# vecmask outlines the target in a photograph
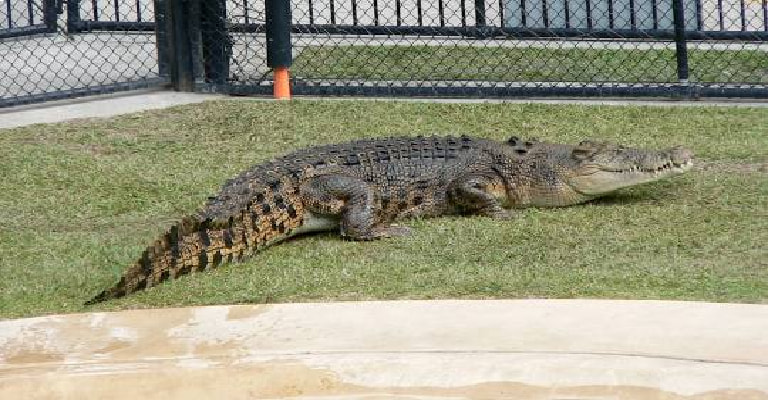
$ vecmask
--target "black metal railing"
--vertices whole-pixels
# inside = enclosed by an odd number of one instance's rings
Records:
[[[322,3],[326,10],[322,12],[317,0],[296,0],[293,9],[305,11],[294,16],[294,31],[352,35],[425,35],[532,38],[547,37],[644,38],[669,39],[674,37],[673,2],[624,0],[620,3],[616,0],[498,0],[429,0],[433,5],[431,12],[427,11],[425,0],[417,0],[412,9],[406,9],[401,0],[378,0],[372,3],[374,8],[364,13],[360,12],[359,0],[328,0]],[[739,0],[739,7],[735,12],[740,16],[735,20],[729,20],[723,7],[722,0],[718,1],[716,21],[707,21],[709,26],[705,26],[701,0],[689,0],[682,4],[686,10],[685,31],[687,40],[715,39],[720,40],[768,40],[768,8],[763,0],[761,10],[751,12],[762,14],[760,18],[747,18],[747,0]],[[340,8],[339,4],[348,4],[347,8]],[[447,10],[455,11],[451,16]]]
[[[99,31],[122,31],[126,32],[137,31],[152,31],[156,30],[155,21],[155,2],[142,0],[129,1],[113,0],[68,0],[67,28],[70,33]]]
[[[10,0],[6,0],[0,12],[0,39],[25,36],[37,34],[55,32],[56,28],[57,10],[55,0],[46,0],[40,1],[30,0],[15,2]]]
[[[343,25],[358,26],[410,26],[457,27],[494,25],[501,28],[577,28],[590,30],[599,29],[672,29],[671,2],[628,0],[619,4],[616,0],[585,0],[578,2],[570,0],[501,0],[497,2],[481,0],[431,0],[437,10],[436,18],[428,18],[423,0],[417,0],[414,9],[404,12],[403,2],[398,0],[379,0],[372,3],[373,8],[360,13],[359,0],[329,0],[323,4],[329,10],[318,18],[318,0],[303,0],[294,2],[295,8],[306,10],[295,22],[299,24]],[[691,0],[684,3],[688,16],[686,23],[687,30],[728,31],[768,31],[768,7],[764,5],[752,12],[762,14],[758,21],[747,18],[748,10],[747,4],[758,3],[750,0],[738,0],[738,19],[726,19],[722,0],[717,3],[717,20],[710,29],[705,29],[701,0]],[[340,17],[338,4],[349,4]],[[393,15],[389,18],[381,18],[384,9]],[[453,16],[446,13],[448,9],[456,11]],[[494,21],[488,21],[486,15],[492,14]],[[467,20],[474,13],[474,21]],[[406,22],[404,16],[410,16]]]
[[[629,38],[646,38],[669,39],[674,37],[672,2],[655,0],[582,0],[414,0],[413,8],[406,7],[403,0],[372,0],[368,2],[369,8],[361,7],[361,0],[294,0],[293,9],[306,11],[294,15],[294,31],[349,35],[421,35],[468,36],[483,37],[508,36],[517,38],[562,37]],[[724,7],[722,0],[717,1],[715,13],[709,15],[705,23],[701,0],[685,0],[683,6],[686,11],[685,31],[687,40],[699,40],[706,38],[721,40],[768,40],[768,0],[738,0],[738,9]],[[153,3],[139,0],[130,3],[117,0],[68,0],[71,5],[67,23],[71,32],[94,31],[143,31],[154,30]],[[241,22],[233,23],[234,30],[253,32],[263,31],[264,20],[254,20],[246,11]],[[228,5],[230,9],[263,10],[263,1],[243,0]],[[747,7],[757,1],[761,2],[759,7]]]

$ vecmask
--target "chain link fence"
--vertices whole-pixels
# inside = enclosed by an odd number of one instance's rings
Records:
[[[330,95],[507,96],[592,96],[597,95],[698,97],[703,96],[768,97],[768,7],[765,0],[289,0],[159,0],[0,0],[0,106],[159,85],[170,85],[183,90],[214,91],[235,94],[271,94],[272,76],[267,60],[268,49],[286,45],[292,54],[292,81],[294,94]],[[267,8],[276,4],[289,5],[292,23],[272,28],[291,32],[289,45],[267,38]]]
[[[293,0],[294,60],[293,70],[298,92],[339,94],[548,95],[739,95],[765,96],[768,79],[768,10],[763,0],[350,0]]]
[[[103,93],[155,85],[166,81],[160,77],[156,46],[153,3],[144,1],[125,2],[121,1],[81,1],[71,0],[67,2],[48,0],[2,0],[0,4],[0,107],[10,105],[64,98],[93,93]]]

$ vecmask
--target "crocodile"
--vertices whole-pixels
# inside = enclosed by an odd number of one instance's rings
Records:
[[[655,181],[682,173],[692,167],[692,151],[679,146],[659,151],[637,149],[607,142],[584,140],[576,146],[510,137],[506,142],[466,136],[430,137],[400,137],[365,139],[339,144],[310,147],[255,165],[232,179],[197,212],[183,218],[144,250],[140,258],[130,266],[116,285],[103,291],[85,304],[92,304],[120,297],[157,285],[166,280],[246,258],[271,245],[294,236],[318,231],[338,231],[345,239],[368,240],[407,235],[410,229],[394,223],[407,218],[473,214],[507,220],[516,214],[516,209],[530,206],[553,207],[583,203],[622,188]]]

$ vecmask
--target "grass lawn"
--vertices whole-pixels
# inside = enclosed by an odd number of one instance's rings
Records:
[[[620,82],[627,83],[650,82],[677,82],[675,51],[671,49],[590,49],[579,48],[559,49],[529,47],[514,48],[458,46],[336,46],[332,47],[308,46],[299,53],[292,68],[294,77],[309,79],[355,79],[412,81],[429,80],[482,80],[506,82],[544,81],[549,82]],[[768,83],[768,53],[755,50],[734,51],[689,49],[690,81],[698,82]]]
[[[343,241],[331,234],[304,237],[267,249],[246,263],[228,265],[208,273],[192,275],[123,299],[100,304],[91,310],[200,304],[316,301],[368,299],[491,298],[583,298],[676,299],[768,303],[768,113],[765,109],[729,108],[613,107],[550,105],[401,103],[361,101],[289,102],[221,101],[139,113],[113,118],[0,130],[0,318],[89,310],[82,303],[115,282],[126,267],[136,260],[142,250],[175,220],[199,207],[225,180],[254,163],[303,146],[369,136],[464,133],[501,139],[513,134],[574,143],[585,137],[619,141],[630,146],[661,147],[683,144],[693,149],[706,167],[673,179],[624,191],[600,202],[560,209],[526,209],[517,221],[500,222],[481,217],[428,219],[409,222],[416,232],[410,237],[363,243]]]

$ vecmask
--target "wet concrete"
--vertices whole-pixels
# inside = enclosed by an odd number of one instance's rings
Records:
[[[507,301],[416,301],[209,307],[53,316],[0,322],[0,398],[144,399],[359,398],[437,399],[454,398],[563,399],[768,399],[768,306],[674,302],[565,300],[561,301],[515,300]]]

